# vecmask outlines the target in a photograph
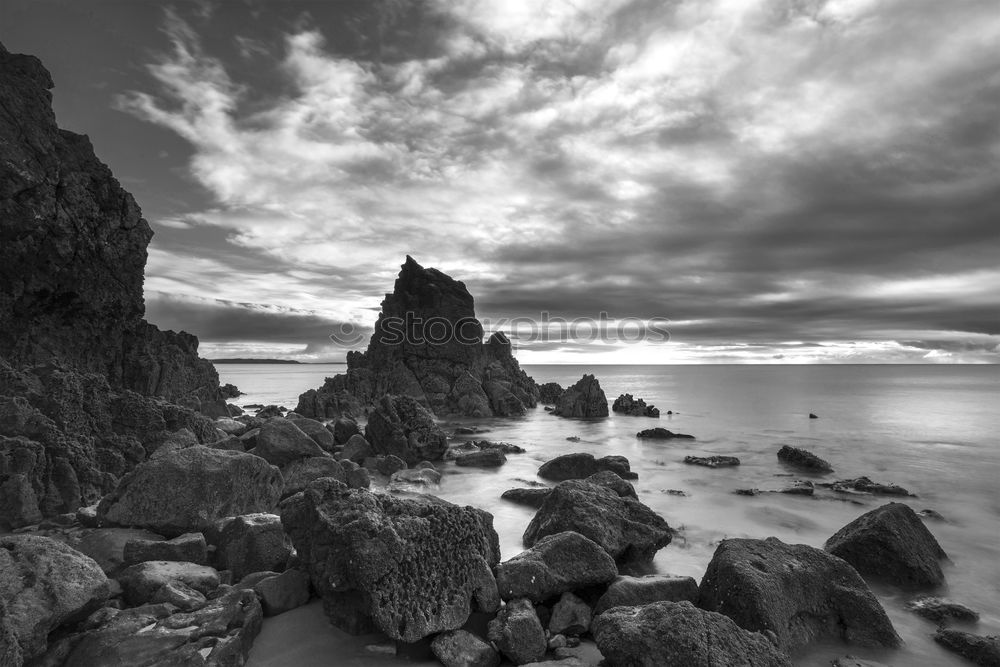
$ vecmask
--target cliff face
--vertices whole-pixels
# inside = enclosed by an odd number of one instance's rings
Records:
[[[133,197],[121,187],[107,166],[98,160],[87,137],[59,129],[51,106],[52,79],[36,57],[8,53],[0,44],[0,356],[15,366],[55,362],[82,372],[105,374],[111,386],[166,398],[211,412],[219,412],[218,377],[211,363],[197,357],[197,339],[184,333],[164,332],[144,321],[143,277],[151,231]]]
[[[387,294],[366,352],[348,354],[348,373],[327,380],[322,388],[302,394],[296,412],[323,418],[368,411],[383,394],[411,395],[438,415],[503,416],[523,414],[526,408],[535,406],[538,399],[538,386],[519,366],[513,355],[509,340],[501,333],[494,334],[486,343],[482,343],[483,329],[474,312],[474,301],[464,284],[433,268],[424,268],[408,256],[391,294]]]

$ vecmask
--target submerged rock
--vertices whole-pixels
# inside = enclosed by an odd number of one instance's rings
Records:
[[[618,573],[614,560],[601,546],[579,533],[567,531],[549,535],[537,541],[532,547],[502,563],[496,569],[496,579],[501,598],[508,600],[519,598],[527,598],[534,602],[542,602],[566,592],[574,591],[612,581]]]
[[[424,460],[432,461],[441,459],[447,449],[447,436],[434,420],[434,416],[410,396],[391,396],[387,395],[382,397],[374,411],[370,415],[365,431],[365,437],[377,454],[397,456],[408,464],[414,463]]]
[[[491,448],[473,452],[466,453],[456,457],[455,462],[457,466],[488,468],[498,467],[506,463],[507,459],[503,451],[499,448]]]
[[[949,620],[955,620],[969,622],[979,621],[979,613],[960,603],[943,598],[931,596],[926,596],[913,599],[906,604],[906,608],[920,616],[939,623],[943,623]]]
[[[985,667],[995,667],[1000,664],[1000,636],[986,636],[950,629],[939,629],[934,636],[934,640],[942,646],[976,664]]]
[[[573,479],[583,479],[603,471],[609,471],[624,479],[637,479],[637,474],[631,471],[628,459],[622,456],[606,456],[598,459],[589,453],[573,453],[559,456],[546,462],[539,468],[538,475],[544,479],[556,481],[563,481]]]
[[[589,419],[605,417],[609,415],[607,399],[597,379],[592,375],[584,374],[581,379],[562,393],[557,400],[552,414],[564,417]]]
[[[493,613],[499,606],[499,597],[492,570],[499,562],[498,540],[490,514],[470,507],[460,507],[429,496],[418,499],[405,499],[348,488],[334,480],[320,479],[282,504],[282,522],[324,603],[324,609],[334,625],[356,635],[378,629],[395,639],[411,643],[434,633],[461,628],[474,608]]]
[[[867,477],[858,477],[860,478],[840,480],[833,482],[821,484],[821,486],[828,487],[835,491],[843,493],[856,492],[875,495],[908,496],[916,497],[906,489],[900,486],[893,484],[882,483],[873,481]]]
[[[647,429],[640,431],[636,434],[636,437],[646,439],[694,439],[694,436],[688,434],[676,433],[661,427],[654,427],[656,428]]]
[[[793,650],[816,641],[831,639],[867,646],[897,647],[901,641],[880,604],[858,573],[846,562],[821,550],[805,545],[786,544],[773,537],[765,540],[743,539],[725,539],[717,548],[700,585],[700,607],[724,613],[748,631],[774,632],[782,649]]]
[[[551,492],[551,488],[515,488],[502,492],[501,498],[517,504],[526,505],[538,509]]]
[[[634,399],[631,394],[622,394],[613,402],[612,409],[613,412],[631,416],[659,417],[660,413],[658,409],[651,405],[647,405],[643,399]]]
[[[829,463],[812,453],[805,450],[787,445],[783,445],[777,453],[777,458],[784,463],[802,469],[815,472],[832,472],[833,468]]]
[[[693,456],[685,456],[684,463],[692,465],[697,465],[711,468],[740,466],[740,461],[737,457],[713,455],[705,457]]]
[[[213,568],[188,562],[168,561],[147,561],[128,567],[116,577],[121,586],[126,600],[131,607],[159,601],[175,601],[171,599],[157,597],[165,587],[172,587],[174,591],[186,587],[201,593],[200,602],[204,603],[206,596],[219,587],[221,582],[219,573]]]
[[[631,667],[738,667],[749,665],[756,667],[791,667],[792,662],[761,634],[743,629],[726,616],[694,607],[689,601],[677,602],[658,602],[642,606],[622,607],[613,608],[598,616],[594,622],[594,637],[601,652],[610,665],[627,665]]]
[[[859,517],[839,530],[826,543],[824,549],[848,562],[862,574],[874,577],[900,586],[912,588],[939,586],[945,582],[939,561],[947,556],[936,540],[913,510],[903,503],[888,503]]]

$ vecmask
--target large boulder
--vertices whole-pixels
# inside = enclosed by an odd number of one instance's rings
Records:
[[[173,586],[179,588],[178,584],[193,589],[205,597],[220,585],[220,574],[211,567],[188,562],[170,561],[147,561],[128,567],[116,577],[121,586],[126,600],[131,606],[137,606],[151,602],[164,587]]]
[[[411,643],[434,633],[461,628],[473,610],[496,611],[500,601],[492,570],[499,562],[498,538],[488,513],[469,507],[460,507],[429,496],[408,500],[351,488],[331,479],[320,479],[282,504],[281,519],[311,577],[313,585],[323,599],[325,611],[335,625],[356,635],[378,629],[395,639]]]
[[[609,664],[633,667],[791,667],[791,661],[761,634],[743,629],[726,616],[696,608],[689,601],[676,602],[660,602],[639,606],[613,608],[598,616],[594,622],[594,637],[601,652]]]
[[[319,457],[324,455],[324,450],[310,437],[291,421],[284,418],[279,417],[268,420],[261,428],[256,437],[256,445],[251,453],[264,459],[273,465],[280,467],[302,458]]]
[[[692,577],[661,574],[649,574],[642,576],[618,576],[608,587],[606,592],[598,600],[594,607],[594,614],[599,615],[611,608],[622,606],[641,606],[656,602],[676,602],[687,601],[697,605],[699,596],[698,583]]]
[[[221,566],[231,571],[234,580],[239,581],[248,574],[265,571],[283,572],[292,554],[292,546],[283,529],[280,517],[274,514],[262,513],[251,514],[226,518],[219,521],[212,532],[212,541],[216,547],[216,556]]]
[[[400,271],[392,293],[386,295],[366,352],[348,353],[346,374],[327,379],[321,388],[303,393],[295,412],[314,418],[333,418],[343,415],[354,416],[373,409],[384,394],[410,396],[439,416],[454,414],[482,417],[519,415],[537,404],[538,387],[521,369],[514,357],[511,343],[503,333],[496,332],[484,344],[482,324],[475,318],[474,301],[464,284],[433,268],[424,268],[408,256]]]
[[[98,507],[98,518],[109,523],[146,528],[169,537],[210,528],[219,518],[274,510],[284,485],[279,470],[261,458],[250,454],[204,447],[192,447],[140,465],[122,480],[117,489],[102,500]]]
[[[629,416],[651,417],[658,418],[660,415],[660,411],[652,405],[647,405],[643,398],[636,399],[630,394],[620,394],[615,400],[612,406],[612,412]]]
[[[110,590],[108,579],[96,562],[59,541],[41,536],[14,535],[0,537],[0,656],[18,657],[26,662],[45,653],[49,634],[61,626],[84,618],[108,598]],[[0,664],[21,664],[0,661]]]
[[[488,626],[488,637],[510,661],[517,665],[522,665],[540,660],[545,654],[547,647],[545,634],[539,618],[531,602],[525,599],[509,600]]]
[[[947,649],[982,667],[995,667],[1000,664],[1000,636],[984,636],[953,629],[940,628],[934,635],[934,640]]]
[[[500,564],[496,569],[496,579],[501,598],[505,600],[524,598],[540,603],[564,593],[610,582],[617,576],[618,571],[613,559],[600,545],[576,532],[566,531],[543,537],[527,550]]]
[[[806,450],[788,445],[783,445],[777,453],[778,460],[790,466],[805,470],[810,472],[825,473],[832,472],[833,469],[829,462]]]
[[[747,630],[774,632],[782,649],[792,650],[817,641],[837,640],[869,647],[897,647],[901,641],[881,605],[857,572],[843,560],[808,545],[789,545],[773,537],[765,540],[745,539],[725,539],[717,548],[700,585],[700,607],[723,613]]]
[[[609,414],[607,398],[600,386],[599,381],[592,375],[584,374],[582,378],[563,392],[555,403],[555,407],[551,414],[559,416],[574,418],[596,418],[607,417]]]
[[[602,471],[610,471],[625,479],[635,479],[639,476],[630,470],[630,463],[626,457],[614,455],[595,458],[591,453],[572,453],[558,456],[542,464],[538,471],[538,475],[544,479],[555,481],[563,481],[573,479],[584,479]]]
[[[365,437],[377,454],[397,456],[408,464],[413,464],[423,460],[432,461],[441,459],[447,449],[447,436],[434,420],[434,416],[410,396],[395,396],[385,395],[378,403],[376,408],[369,416],[365,431]]]
[[[297,414],[289,413],[285,418],[292,423],[311,438],[325,451],[330,452],[334,450],[336,442],[335,435],[320,422]]]
[[[323,477],[331,477],[343,482],[347,482],[347,476],[343,466],[339,461],[327,456],[298,459],[280,469],[283,480],[282,498],[289,496],[304,490],[307,485],[316,479]]]
[[[944,583],[944,576],[939,562],[946,554],[922,521],[908,505],[901,503],[888,503],[859,517],[836,532],[825,544],[826,550],[848,562],[862,574],[908,588],[934,587]]]
[[[184,534],[170,540],[154,539],[139,537],[132,537],[124,544],[122,560],[126,566],[148,561],[179,561],[200,564],[206,564],[208,558],[207,545],[204,535],[200,532]]]
[[[641,502],[631,497],[622,497],[612,489],[584,480],[571,480],[560,483],[550,492],[529,524],[523,536],[524,546],[531,547],[545,537],[566,531],[575,531],[597,543],[620,565],[631,566],[650,562],[656,552],[671,542],[672,534],[666,521]]]
[[[446,667],[498,667],[500,660],[500,656],[492,646],[470,632],[460,629],[439,634],[431,643],[431,650],[441,663]]]

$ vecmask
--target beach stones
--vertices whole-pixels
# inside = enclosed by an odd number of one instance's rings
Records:
[[[269,617],[281,614],[306,604],[310,596],[310,584],[308,575],[297,569],[291,569],[279,574],[265,577],[254,583],[253,588],[260,600],[264,615]]]
[[[825,544],[826,550],[850,563],[859,573],[907,588],[933,587],[945,583],[939,560],[947,555],[922,521],[909,506],[901,503],[888,503],[859,517],[839,530]]]
[[[760,633],[747,631],[722,614],[696,608],[689,601],[677,602],[658,602],[640,606],[612,608],[599,616],[594,620],[594,636],[599,649],[609,664],[636,667],[692,667],[753,665],[753,667],[791,667],[791,661]]]
[[[574,418],[600,418],[609,416],[608,402],[598,380],[592,375],[584,374],[581,379],[564,391],[555,402],[555,407],[551,414],[559,416]]]
[[[141,464],[122,479],[117,488],[99,503],[98,520],[114,524],[146,528],[168,537],[208,529],[220,518],[270,510],[276,506],[284,485],[279,470],[261,458],[247,453],[199,447],[192,447]]]
[[[656,552],[671,542],[672,534],[666,521],[641,502],[631,497],[621,497],[612,489],[584,480],[571,480],[559,483],[545,499],[528,526],[523,536],[524,546],[531,547],[545,537],[566,531],[575,531],[600,545],[620,566],[648,563]]]
[[[432,413],[411,397],[403,395],[399,396],[385,395],[378,402],[375,409],[369,416],[365,431],[365,437],[376,454],[397,456],[410,465],[424,460],[432,461],[441,459],[447,449],[447,436],[437,424]]]
[[[542,464],[538,471],[538,475],[544,479],[555,481],[562,481],[574,479],[584,479],[602,471],[610,471],[625,479],[637,479],[637,474],[631,471],[628,459],[622,456],[606,456],[598,459],[589,453],[573,453],[561,455]]]
[[[431,643],[431,651],[445,667],[498,667],[500,660],[499,654],[486,642],[466,630],[456,630],[440,633]]]
[[[280,467],[284,466],[298,459],[311,457],[324,456],[324,451],[320,445],[291,421],[280,416],[267,421],[261,428],[256,437],[256,444],[251,453],[261,457],[273,465]]]
[[[656,602],[673,602],[688,601],[696,605],[699,597],[698,584],[692,577],[654,574],[636,577],[630,576],[619,576],[609,585],[607,591],[598,600],[594,608],[594,614],[598,615],[611,608],[621,606],[640,606]]]
[[[567,530],[544,537],[527,550],[500,564],[496,569],[496,579],[501,598],[506,599],[527,598],[534,602],[542,602],[566,592],[606,583],[613,580],[618,572],[614,560],[600,545],[578,533]]]
[[[273,514],[257,513],[227,518],[219,521],[212,532],[212,541],[216,548],[216,556],[221,566],[231,571],[234,580],[239,581],[250,573],[266,571],[280,572],[284,570],[292,554],[292,544],[283,529],[280,517]]]
[[[333,452],[335,445],[335,438],[334,434],[318,421],[292,413],[289,413],[286,418],[309,437],[326,452]]]
[[[776,454],[779,461],[794,467],[813,472],[824,473],[833,471],[832,466],[826,461],[812,453],[805,450],[787,445],[783,445]]]
[[[200,602],[204,602],[207,595],[217,588],[221,582],[219,574],[214,568],[193,563],[170,561],[148,561],[128,567],[116,577],[122,588],[126,600],[131,607],[153,602],[173,602],[182,598],[191,599],[199,596],[192,596],[184,589],[192,589],[200,594]],[[156,597],[164,587],[169,587],[162,598]]]
[[[508,601],[488,626],[488,637],[510,661],[517,665],[538,661],[543,657],[547,649],[547,643],[544,631],[535,609],[529,600],[521,598]]]
[[[334,625],[357,635],[377,629],[398,640],[410,643],[441,631],[458,629],[475,609],[494,613],[501,603],[492,571],[499,561],[498,539],[489,513],[469,507],[460,507],[436,498],[403,499],[348,487],[330,478],[314,481],[303,493],[291,497],[282,506],[282,524],[292,540],[320,596],[324,599],[324,609]]]
[[[897,647],[901,641],[880,604],[858,573],[846,562],[824,551],[805,545],[790,545],[772,537],[765,540],[743,539],[725,539],[717,548],[701,582],[699,605],[705,609],[724,613],[742,627],[752,631],[773,632],[783,650],[792,650],[816,641],[833,639],[866,646]]]
[[[301,491],[311,482],[322,477],[331,477],[345,483],[347,479],[346,473],[340,462],[328,456],[319,456],[299,459],[292,462],[281,468],[281,472],[283,480],[282,498],[292,495]]]

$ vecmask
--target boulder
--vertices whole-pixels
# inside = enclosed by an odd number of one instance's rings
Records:
[[[214,420],[214,426],[228,435],[230,435],[238,437],[248,431],[249,429],[248,425],[243,422],[238,421],[230,417],[225,417]]]
[[[941,624],[951,620],[970,622],[978,621],[980,616],[978,612],[960,603],[943,598],[932,596],[925,596],[913,599],[906,603],[906,608],[918,615]]]
[[[740,466],[740,461],[737,457],[714,455],[705,457],[693,456],[685,456],[684,463],[691,465],[697,465],[711,468]]]
[[[839,530],[825,543],[825,549],[848,562],[862,574],[907,588],[935,587],[945,583],[939,560],[947,555],[922,521],[909,506],[901,503],[888,503],[859,517]]]
[[[157,437],[149,439],[143,444],[150,458],[159,458],[173,452],[190,447],[200,445],[199,441],[193,432],[188,429],[181,429],[174,432],[158,434]]]
[[[914,496],[906,488],[890,483],[875,482],[867,477],[859,477],[859,478],[840,480],[828,483],[821,484],[821,486],[827,487],[837,492],[844,493],[852,493],[852,492],[875,495],[904,496]]]
[[[641,606],[657,602],[675,602],[688,601],[694,604],[698,604],[699,594],[698,584],[692,577],[661,574],[651,574],[643,576],[619,576],[609,585],[607,590],[598,600],[594,608],[594,616],[599,615],[614,607],[625,606]]]
[[[636,437],[644,439],[658,439],[662,440],[669,439],[694,439],[694,436],[688,434],[676,433],[661,427],[655,427],[650,429],[645,429],[637,433]]]
[[[270,420],[262,427],[256,437],[256,445],[251,453],[263,458],[274,466],[282,467],[300,458],[319,457],[324,456],[324,451],[316,441],[304,432],[293,422],[283,418],[277,417]],[[324,433],[330,434],[323,429]]]
[[[341,452],[341,459],[362,463],[366,458],[373,457],[375,453],[368,441],[359,433],[354,433],[346,442]]]
[[[409,500],[347,487],[333,479],[320,479],[282,504],[282,524],[292,540],[334,625],[354,634],[365,633],[377,628],[398,641],[413,642],[435,633],[460,628],[475,609],[493,613],[500,604],[493,569],[499,562],[498,538],[492,526],[492,515],[474,508],[457,506],[429,496]]]
[[[361,431],[356,421],[348,417],[339,417],[327,425],[334,437],[334,442],[336,446],[345,446],[354,435],[360,435]]]
[[[347,482],[347,475],[340,462],[328,456],[323,456],[299,459],[288,464],[281,469],[283,481],[282,499],[303,490],[310,482],[322,477],[331,477],[343,482]]]
[[[934,636],[935,641],[947,649],[978,665],[985,667],[995,667],[1000,664],[1000,636],[984,636],[952,629],[939,629]]]
[[[498,667],[500,663],[500,656],[490,645],[478,637],[467,631],[462,629],[440,633],[431,643],[431,651],[445,667]]]
[[[506,463],[507,459],[503,451],[498,448],[492,448],[463,454],[455,458],[455,463],[459,466],[470,467],[489,468],[498,467]]]
[[[652,405],[647,405],[642,398],[636,399],[630,394],[622,394],[613,402],[612,409],[613,412],[629,416],[652,417],[657,419],[660,415],[660,411]]]
[[[299,607],[307,603],[310,596],[310,589],[309,576],[301,570],[295,569],[289,569],[284,572],[263,578],[252,586],[260,599],[264,615],[268,617],[278,615]]]
[[[545,488],[516,488],[507,490],[501,494],[501,498],[517,504],[526,505],[538,509],[551,492],[551,488]]]
[[[609,664],[636,667],[791,667],[791,661],[761,634],[745,630],[724,615],[696,608],[689,601],[676,602],[657,602],[642,606],[613,608],[598,616],[594,623],[594,637],[601,652]]]
[[[548,625],[549,631],[553,634],[559,634],[575,636],[581,635],[589,630],[593,616],[590,606],[580,598],[572,593],[565,591],[553,608]]]
[[[218,522],[212,532],[212,541],[216,548],[216,557],[221,567],[231,571],[233,579],[238,581],[250,573],[264,571],[283,572],[292,554],[292,546],[282,527],[281,519],[278,515],[263,513],[245,515],[225,518]]]
[[[599,459],[588,453],[573,453],[559,456],[542,464],[537,474],[544,479],[555,481],[561,481],[575,479],[584,479],[602,471],[610,471],[625,479],[635,479],[639,476],[631,471],[628,459],[622,456],[606,456]]]
[[[180,584],[195,590],[206,596],[219,587],[221,582],[219,574],[215,569],[208,566],[176,561],[148,561],[128,567],[116,577],[130,606],[138,606],[151,602],[163,586]]]
[[[247,453],[195,447],[179,451],[158,460],[145,462],[123,478],[115,491],[103,498],[98,507],[98,519],[112,524],[143,527],[169,537],[209,529],[219,518],[272,510],[277,504],[283,485],[280,471],[261,458]]]
[[[555,408],[552,412],[553,415],[574,418],[600,418],[609,416],[607,399],[597,379],[592,375],[584,374],[582,378],[563,392],[555,403]]]
[[[56,534],[52,536],[65,541],[68,545],[97,562],[105,574],[112,575],[125,565],[132,564],[126,562],[124,553],[128,542],[134,539],[155,540],[163,540],[163,537],[150,531],[124,528],[98,528],[93,530],[73,531],[62,534]]]
[[[618,572],[614,560],[600,545],[576,532],[566,531],[546,536],[540,539],[529,549],[500,564],[496,569],[496,580],[500,595],[505,600],[526,598],[539,603],[564,593],[606,583],[613,580]]]
[[[342,464],[346,474],[346,483],[348,487],[359,489],[368,489],[371,485],[371,481],[369,471],[349,461],[343,461]]]
[[[132,538],[125,543],[123,551],[123,561],[126,566],[148,561],[176,561],[189,562],[204,565],[208,561],[207,545],[203,534],[198,532],[183,534],[171,540],[155,540],[140,538]]]
[[[752,631],[773,632],[783,650],[793,650],[817,641],[837,640],[869,647],[898,647],[901,642],[883,608],[858,573],[846,562],[824,551],[805,545],[789,545],[773,537],[765,540],[743,539],[725,539],[717,548],[700,585],[700,606],[706,610],[723,612],[742,627]]]
[[[570,480],[558,484],[544,501],[523,535],[524,546],[530,547],[546,536],[566,531],[575,531],[597,543],[621,565],[632,566],[650,562],[654,554],[672,540],[671,531],[665,520],[635,498],[619,496],[614,490],[583,480]]]
[[[43,654],[46,650],[49,634],[61,626],[80,620],[103,604],[110,594],[109,580],[96,562],[59,541],[45,537],[28,535],[10,535],[0,537],[0,655],[17,656],[27,662]]]
[[[444,432],[435,422],[433,414],[409,396],[397,396],[385,395],[378,403],[375,409],[369,416],[365,431],[365,437],[377,454],[397,456],[407,463],[415,463],[424,460],[440,460],[447,449],[447,438]]]
[[[778,460],[788,465],[808,471],[822,473],[832,472],[833,468],[828,462],[808,451],[787,445],[783,445],[777,453]]]
[[[562,386],[555,382],[548,382],[543,384],[539,385],[539,402],[548,405],[552,405],[556,403],[565,390]]]
[[[393,491],[400,490],[416,490],[421,491],[428,487],[435,487],[440,484],[442,477],[441,473],[432,468],[420,468],[418,469],[406,469],[395,472],[390,476],[388,488]]]
[[[540,621],[530,601],[522,598],[508,601],[488,626],[488,637],[508,659],[516,665],[520,665],[540,660],[547,650],[546,638]]]

